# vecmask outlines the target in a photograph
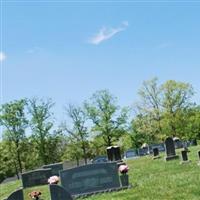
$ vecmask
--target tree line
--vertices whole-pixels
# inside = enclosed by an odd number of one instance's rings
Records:
[[[84,159],[85,163],[90,159],[97,155],[105,154],[106,147],[113,145],[119,145],[123,151],[132,148],[139,148],[144,143],[151,143],[163,142],[166,136],[178,137],[183,140],[200,139],[200,106],[193,102],[194,88],[188,83],[171,80],[159,85],[157,77],[155,78],[144,82],[138,92],[139,99],[134,105],[121,108],[118,104],[116,97],[111,94],[108,90],[103,90],[95,92],[92,97],[82,103],[82,105],[69,104],[65,107],[65,111],[67,120],[63,122],[55,129],[52,109],[55,103],[50,99],[41,99],[37,98],[17,100],[3,104],[0,108],[0,124],[3,128],[2,142],[0,140],[0,181],[15,174],[18,176],[24,171],[36,168],[46,164],[58,162],[65,160],[75,160],[78,164],[80,159]],[[131,118],[131,112],[135,115]]]

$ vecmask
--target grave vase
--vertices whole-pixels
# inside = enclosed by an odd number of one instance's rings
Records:
[[[120,179],[121,185],[122,187],[130,185],[129,184],[129,178],[127,174],[122,174],[121,176],[120,174]]]

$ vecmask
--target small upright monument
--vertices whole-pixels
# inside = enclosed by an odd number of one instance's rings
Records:
[[[175,159],[178,159],[179,157],[180,156],[176,155],[176,153],[173,139],[170,137],[168,137],[167,139],[166,137],[165,144],[166,155],[165,160],[167,161]]]
[[[121,161],[121,158],[120,147],[116,146],[109,146],[111,147],[107,147],[107,156],[109,161]]]
[[[198,160],[199,158],[198,164],[200,167],[200,151],[198,151]]]
[[[153,148],[153,159],[157,159],[160,158],[159,153],[159,149],[157,148]]]
[[[182,149],[181,154],[182,159],[181,164],[187,163],[191,162],[188,160],[188,154],[187,156],[188,151],[187,150],[183,150]]]

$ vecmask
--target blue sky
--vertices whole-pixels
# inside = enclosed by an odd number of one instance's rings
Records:
[[[193,100],[200,104],[200,83],[199,79],[200,71],[200,3],[196,2],[191,3],[187,2],[165,3],[135,3],[131,2],[121,3],[112,2],[108,3],[97,3],[80,2],[72,3],[65,1],[54,2],[50,1],[38,1],[34,3],[30,1],[2,1],[1,47],[0,56],[2,73],[1,78],[1,102],[3,103],[26,97],[30,98],[35,96],[43,98],[52,98],[56,105],[54,109],[55,116],[59,122],[63,119],[63,106],[70,102],[79,104],[90,97],[96,90],[109,89],[112,94],[118,97],[119,105],[124,106],[133,104],[138,99],[137,92],[143,81],[158,76],[160,84],[170,79],[192,83],[196,93]]]

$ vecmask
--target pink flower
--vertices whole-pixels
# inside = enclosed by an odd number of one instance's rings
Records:
[[[38,200],[40,195],[43,194],[39,191],[31,191],[33,192],[29,193],[29,196],[33,199]]]
[[[51,184],[57,184],[59,181],[59,177],[57,176],[52,176],[48,179],[48,183]]]
[[[127,165],[120,165],[119,169],[120,173],[125,174],[127,173],[129,169]]]

